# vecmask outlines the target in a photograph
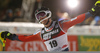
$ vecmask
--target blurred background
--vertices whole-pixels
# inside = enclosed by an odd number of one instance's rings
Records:
[[[70,19],[75,17],[81,14],[88,12],[93,6],[97,0],[0,0],[0,32],[3,31],[10,31],[11,33],[15,33],[19,35],[33,34],[31,33],[35,32],[43,27],[43,25],[42,24],[38,24],[38,22],[35,18],[35,14],[34,13],[37,8],[41,8],[43,6],[47,7],[51,10],[52,14],[52,19],[54,20],[58,20],[58,18]],[[70,51],[100,51],[100,25],[99,27],[100,23],[100,16],[95,16],[94,19],[92,18],[91,17],[81,23],[80,23],[69,29],[68,33],[68,37],[70,49]],[[0,42],[1,43],[0,46],[0,51],[46,51],[46,49],[44,45],[41,41],[42,40],[38,41],[26,42],[12,41],[7,39],[7,41],[5,49],[2,48],[2,42]]]
[[[57,17],[63,17],[63,16],[65,17],[70,16],[68,17],[73,18],[81,14],[86,12],[91,9],[97,0],[91,0],[93,1],[89,0],[77,0],[79,1],[74,0],[77,2],[72,1],[74,2],[71,1],[71,3],[67,0],[58,0],[60,1],[56,0],[28,0],[30,1],[26,0],[0,0],[0,21],[3,22],[31,22],[35,23],[37,22],[35,18],[34,13],[36,9],[42,7],[40,6],[44,6],[50,8],[50,9],[52,12],[52,19],[55,20],[56,20]],[[92,24],[97,25],[99,25],[100,24],[100,20],[99,22],[100,18],[98,17],[94,18],[96,19],[92,19],[90,18],[85,21],[83,21],[85,22],[77,25],[92,25],[90,24],[94,25]],[[74,6],[76,5],[76,7],[72,7]],[[95,21],[95,23],[93,22],[91,21]]]

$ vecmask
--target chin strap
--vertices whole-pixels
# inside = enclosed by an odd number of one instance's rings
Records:
[[[51,18],[49,18],[46,24],[45,24],[46,26],[49,22],[49,19]]]

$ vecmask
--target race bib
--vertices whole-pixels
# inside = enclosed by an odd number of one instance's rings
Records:
[[[68,47],[67,35],[65,34],[63,35],[62,35],[58,37],[44,42],[47,47],[48,51],[60,51]]]

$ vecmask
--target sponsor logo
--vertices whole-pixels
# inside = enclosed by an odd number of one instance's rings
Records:
[[[55,29],[57,30],[54,30],[50,32],[43,35],[43,39],[46,40],[51,38],[51,35],[55,34],[59,32],[59,29]]]
[[[80,36],[80,42],[81,40],[80,45],[80,50],[83,50],[84,47],[86,49],[83,51],[100,51],[100,37],[98,35],[97,37],[95,36],[96,37],[90,36],[92,37],[86,36],[88,37],[84,36],[86,37],[83,36]]]

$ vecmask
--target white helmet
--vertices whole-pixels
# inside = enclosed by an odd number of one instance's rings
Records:
[[[36,18],[39,22],[40,23],[45,20],[51,17],[51,13],[52,14],[50,10],[48,9],[50,8],[42,7],[41,8],[36,10],[35,12],[35,16]],[[40,19],[41,17],[45,17],[46,15],[47,17],[41,20]]]

